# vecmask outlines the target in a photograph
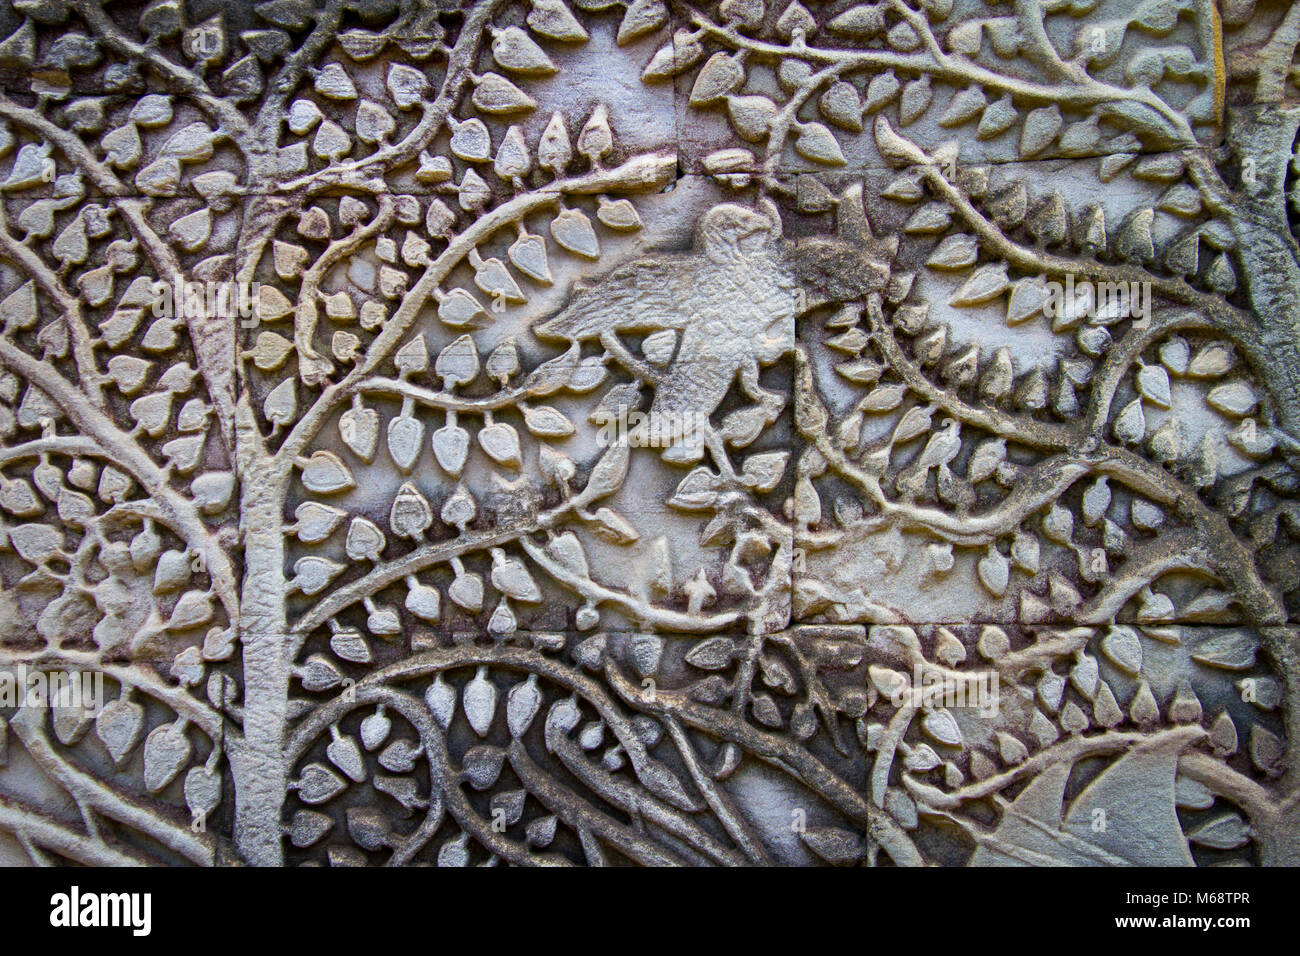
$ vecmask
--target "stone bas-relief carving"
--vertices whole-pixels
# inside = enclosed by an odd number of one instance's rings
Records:
[[[0,857],[9,863],[176,864],[1276,864],[1297,862],[1297,469],[1300,457],[1300,258],[1293,230],[1299,7],[1264,0],[779,2],[274,0],[248,4],[16,0],[0,10],[0,510],[0,653],[14,693],[0,699]],[[95,707],[39,699],[29,677],[86,676]]]

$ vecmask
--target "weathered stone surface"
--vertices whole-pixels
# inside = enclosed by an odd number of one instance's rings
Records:
[[[208,4],[23,0],[0,8],[0,662],[15,679],[0,687],[0,861],[227,865],[563,863],[959,865],[1297,863],[1300,259],[1294,232],[1300,7],[1265,0],[1002,4],[977,0],[683,4],[658,0]],[[48,706],[30,675],[87,675],[93,707]]]

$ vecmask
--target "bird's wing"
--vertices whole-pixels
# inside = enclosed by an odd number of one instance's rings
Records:
[[[951,428],[945,428],[930,437],[918,461],[918,467],[932,467],[936,465],[949,463],[956,454],[960,447],[960,439]]]
[[[690,291],[690,261],[679,257],[657,257],[644,259],[619,267],[587,286],[578,288],[563,311],[552,318],[535,326],[534,331],[539,338],[570,341],[594,338],[609,330],[644,332],[683,327],[688,313],[685,308]]]
[[[735,337],[727,334],[713,334],[707,329],[694,325],[686,329],[677,356],[667,374],[657,385],[652,414],[683,416],[687,413],[710,415],[717,409],[731,386],[744,355],[737,355]]]
[[[938,463],[943,454],[943,443],[945,436],[941,433],[937,433],[930,436],[921,454],[916,461],[915,467],[919,469],[932,467]]]

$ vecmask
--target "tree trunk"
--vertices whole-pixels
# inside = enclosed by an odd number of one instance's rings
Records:
[[[244,861],[253,865],[272,866],[282,864],[281,810],[286,793],[287,773],[282,749],[286,726],[290,669],[286,619],[282,505],[285,480],[264,462],[241,475],[241,505],[245,562],[239,631],[243,666],[243,745],[235,766],[236,844]]]
[[[1264,106],[1232,111],[1228,138],[1244,173],[1239,202],[1231,217],[1243,266],[1242,281],[1260,326],[1257,354],[1264,362],[1256,371],[1271,384],[1277,424],[1293,441],[1300,441],[1300,249],[1290,231],[1287,213],[1286,184],[1300,111]],[[1287,449],[1293,459],[1299,449],[1293,446]]]

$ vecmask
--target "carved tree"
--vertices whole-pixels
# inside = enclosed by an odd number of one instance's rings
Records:
[[[928,862],[915,830],[934,827],[953,849],[944,862],[1296,861],[1297,459],[1300,448],[1300,259],[1287,211],[1293,176],[1295,11],[1199,0],[994,3],[975,15],[945,0],[804,4],[482,0],[471,4],[272,0],[196,23],[184,1],[14,0],[1,99],[0,454],[6,665],[101,673],[113,699],[99,712],[29,706],[0,716],[0,823],[35,861],[244,863],[764,863],[796,857],[745,802],[747,787],[789,787],[802,845],[829,863]],[[645,101],[671,104],[678,141],[639,150],[590,64],[635,57]],[[705,426],[647,448],[636,429],[600,444],[591,428],[646,405],[649,422],[699,413]],[[944,696],[995,675],[1003,693],[995,716],[952,709]],[[1104,309],[1051,298],[1065,282],[1118,289]],[[8,779],[38,779],[67,806],[32,798]],[[1050,164],[1076,187],[1035,175]]]

